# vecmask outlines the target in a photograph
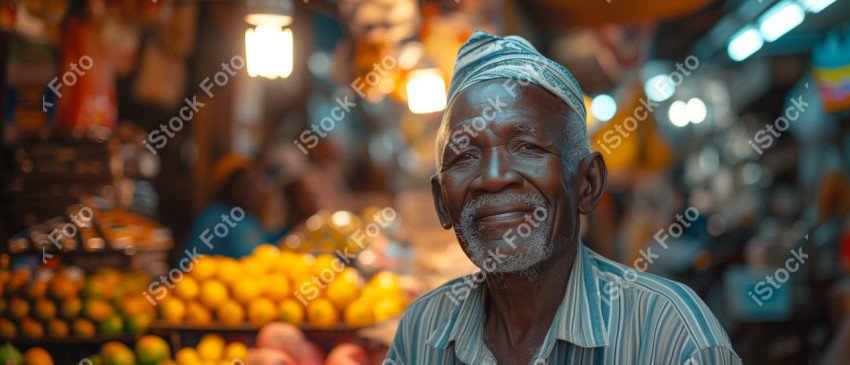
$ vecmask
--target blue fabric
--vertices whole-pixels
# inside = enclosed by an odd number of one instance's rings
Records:
[[[545,89],[564,101],[573,111],[580,115],[582,120],[586,120],[586,112],[581,87],[575,78],[566,68],[542,55],[526,40],[517,36],[500,37],[481,31],[475,31],[459,50],[447,97],[449,106],[458,94],[471,85],[488,80],[503,78],[516,79],[519,84],[532,83]]]
[[[532,364],[586,364],[609,365],[635,364],[716,365],[742,364],[724,330],[711,311],[691,290],[684,285],[613,262],[580,244],[562,302],[552,322],[535,324],[549,329],[541,345],[534,352]],[[483,281],[475,280],[476,274],[453,280],[420,297],[409,306],[403,316],[385,362],[386,365],[418,364],[495,364],[495,360],[484,340],[484,326],[486,319],[487,286]]]
[[[208,207],[196,218],[191,230],[187,239],[187,247],[190,251],[197,246],[197,253],[211,255],[220,255],[237,258],[249,255],[254,248],[263,243],[274,243],[277,239],[267,232],[257,218],[246,211],[243,219],[238,222],[229,217],[234,226],[232,227],[223,221],[222,216],[230,216],[233,207],[222,203],[214,203]],[[214,227],[219,224],[224,224],[228,232],[218,237]],[[211,237],[209,246],[203,242],[200,236]],[[208,229],[209,233],[203,233]],[[220,228],[219,233],[224,231]]]

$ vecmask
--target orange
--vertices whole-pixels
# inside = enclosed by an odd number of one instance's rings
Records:
[[[162,300],[159,305],[160,317],[168,323],[173,324],[180,324],[184,319],[186,315],[186,308],[183,302],[176,298],[169,296]]]
[[[217,271],[217,258],[214,256],[203,256],[198,259],[198,261],[194,263],[189,272],[189,274],[199,281],[209,279],[215,276]]]
[[[15,338],[17,335],[17,329],[14,323],[10,320],[6,318],[0,318],[0,338],[9,339]]]
[[[97,298],[110,299],[114,296],[115,287],[106,282],[106,280],[98,277],[90,277],[85,281],[85,285],[83,289],[82,297],[95,299]]]
[[[31,272],[26,269],[17,269],[11,273],[6,288],[6,292],[12,294],[20,294],[24,292],[27,287],[32,276]]]
[[[386,271],[382,271],[377,274],[370,280],[369,284],[381,289],[389,291],[394,291],[399,289],[398,278],[394,273]]]
[[[48,334],[52,337],[59,338],[63,338],[68,337],[70,330],[68,324],[64,321],[57,319],[52,319],[48,322],[47,329]]]
[[[284,274],[276,273],[266,279],[264,295],[265,297],[274,301],[280,301],[290,296],[291,292],[290,281]]]
[[[267,268],[263,262],[258,259],[251,256],[245,256],[239,260],[242,272],[246,275],[254,276],[258,276],[263,275],[267,272]]]
[[[53,298],[61,300],[71,298],[77,295],[78,290],[75,284],[69,279],[63,275],[56,274],[58,275],[54,275],[50,283],[49,293]]]
[[[138,358],[140,365],[156,365],[163,361],[170,359],[171,353],[168,343],[166,341],[159,337],[151,335],[146,335],[137,340],[135,347],[135,353]]]
[[[29,303],[25,299],[18,297],[12,297],[9,301],[8,308],[8,312],[12,319],[21,319],[25,317],[29,314],[30,308]]]
[[[176,283],[174,290],[174,294],[179,298],[185,300],[190,300],[194,299],[199,295],[200,289],[197,281],[193,278],[189,276],[184,276],[183,279]]]
[[[247,355],[248,349],[246,345],[242,343],[238,342],[231,342],[225,347],[224,354],[224,358],[232,361],[238,359],[244,361]],[[237,361],[233,363],[238,363]]]
[[[60,312],[63,317],[67,319],[72,319],[76,317],[81,312],[82,308],[82,301],[78,298],[72,297],[66,299],[62,301],[61,305]]]
[[[275,307],[272,301],[266,298],[258,298],[251,301],[248,306],[248,317],[249,321],[253,326],[260,327],[274,320],[276,313]]]
[[[28,365],[54,365],[52,358],[46,350],[40,347],[33,347],[24,352],[24,363]]]
[[[293,281],[293,293],[295,293],[308,301],[324,296],[320,285],[324,285],[319,278],[315,278],[315,282],[313,281],[314,277],[306,277],[295,278]]]
[[[317,298],[308,304],[306,312],[308,323],[315,328],[331,328],[338,322],[339,314],[337,310],[330,301],[324,298]]]
[[[181,349],[176,352],[174,358],[178,363],[182,365],[189,364],[193,364],[200,363],[200,359],[197,353],[194,348],[186,347]]]
[[[129,295],[124,297],[120,302],[119,308],[125,316],[130,317],[142,314],[149,314],[154,312],[154,308],[141,294],[135,295]]]
[[[326,298],[331,301],[338,310],[342,310],[360,296],[360,292],[355,283],[345,280],[335,280],[326,287],[325,294]]]
[[[83,319],[75,319],[72,325],[72,332],[77,336],[81,338],[90,338],[94,337],[96,330],[94,324],[90,321]]]
[[[100,299],[91,299],[84,302],[82,311],[84,316],[89,319],[96,321],[102,321],[114,314],[114,310],[112,306],[106,300]]]
[[[187,313],[186,318],[186,323],[193,326],[205,326],[209,325],[212,321],[212,312],[200,304],[194,301],[186,302]]]
[[[339,262],[339,259],[332,255],[328,254],[322,254],[318,256],[317,255],[315,264],[311,267],[311,273],[316,276],[321,277],[321,272],[329,270],[335,274],[338,272],[334,269],[342,267],[342,262]]]
[[[280,320],[284,322],[299,326],[304,322],[304,309],[300,302],[292,298],[288,298],[281,301],[278,307],[280,316]]]
[[[212,310],[227,299],[228,292],[226,286],[219,281],[214,279],[204,281],[201,285],[199,300],[201,304]]]
[[[258,276],[251,277],[247,277],[243,280],[233,283],[231,287],[233,299],[242,304],[247,304],[252,300],[260,295],[263,291],[264,287],[260,281]]]
[[[245,314],[242,306],[238,303],[230,299],[228,299],[217,308],[216,309],[216,316],[219,321],[226,325],[233,326],[241,325],[244,320]]]
[[[344,320],[349,326],[358,327],[369,325],[374,322],[374,315],[369,301],[364,298],[356,300],[346,307],[344,311]]]
[[[266,271],[272,267],[279,257],[281,252],[279,248],[271,244],[261,244],[254,248],[254,249],[250,255],[265,267]]]
[[[34,338],[39,339],[44,337],[44,328],[41,323],[31,318],[26,317],[22,319],[20,323],[20,330],[22,335],[27,338]]]
[[[45,280],[37,279],[27,287],[26,291],[29,298],[34,299],[44,298],[47,294],[48,288],[48,282]]]
[[[404,298],[399,295],[392,295],[377,299],[372,305],[373,314],[376,322],[381,322],[387,319],[394,317],[403,313],[406,305]]]
[[[15,322],[13,322],[8,319],[4,318],[0,318],[0,337],[8,339],[13,338],[18,335],[18,330],[15,326]]]
[[[115,365],[135,365],[135,355],[128,347],[121,343],[116,341],[110,341],[102,346],[100,354],[104,364]]]
[[[122,318],[116,314],[113,315],[102,321],[98,325],[98,333],[102,335],[109,336],[114,336],[118,335],[122,333],[124,329],[124,324]]]
[[[227,285],[230,285],[237,281],[241,278],[242,274],[242,267],[239,262],[235,259],[227,257],[223,257],[219,259],[218,268],[216,275],[216,278],[223,283]]]
[[[196,348],[196,350],[200,358],[205,361],[216,361],[222,359],[224,351],[225,343],[224,339],[220,336],[215,334],[205,334],[200,340]]]
[[[36,300],[33,310],[33,315],[38,319],[45,322],[51,319],[56,317],[57,309],[55,304],[51,300],[42,298]]]
[[[310,275],[310,266],[308,263],[316,261],[312,255],[306,254],[300,254],[288,253],[281,256],[279,266],[289,278],[294,278],[306,276]]]
[[[337,280],[342,280],[350,282],[354,284],[359,289],[363,288],[364,284],[364,280],[361,274],[355,269],[351,267],[346,267],[342,272],[337,275]]]
[[[146,333],[153,321],[153,314],[146,313],[142,313],[126,318],[125,319],[125,325],[127,332],[135,334],[141,334]]]

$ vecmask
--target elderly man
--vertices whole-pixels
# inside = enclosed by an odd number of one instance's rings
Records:
[[[515,36],[500,37],[477,31],[459,50],[444,117],[437,138],[437,174],[431,180],[436,211],[444,229],[454,228],[463,251],[485,274],[455,279],[419,298],[406,310],[384,364],[682,364],[740,364],[723,328],[702,301],[686,286],[609,261],[585,247],[579,239],[579,215],[592,213],[602,195],[607,171],[601,154],[590,152],[580,85],[565,68],[539,54],[526,40]]]

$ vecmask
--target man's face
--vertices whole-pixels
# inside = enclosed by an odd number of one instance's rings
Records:
[[[565,119],[570,111],[563,102],[545,90],[534,85],[520,86],[514,80],[498,79],[476,84],[462,91],[446,115],[447,124],[438,137],[443,154],[436,176],[432,180],[432,189],[440,218],[446,228],[454,226],[456,235],[464,251],[476,265],[489,272],[524,272],[537,267],[551,257],[562,254],[567,250],[568,238],[575,237],[578,227],[576,161],[570,161],[568,149],[581,147],[568,145]]]

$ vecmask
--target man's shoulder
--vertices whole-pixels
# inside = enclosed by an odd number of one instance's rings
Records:
[[[403,316],[422,323],[429,323],[425,327],[433,328],[437,325],[443,323],[459,309],[474,290],[480,286],[484,285],[483,281],[476,281],[477,274],[471,274],[453,279],[421,295],[408,305]]]
[[[418,313],[433,307],[443,307],[447,305],[460,305],[469,295],[469,293],[483,283],[475,281],[477,275],[471,274],[452,279],[437,287],[419,296],[407,307],[407,311],[411,312]]]
[[[659,321],[663,321],[667,324],[681,326],[692,338],[700,348],[705,348],[718,346],[731,348],[731,342],[714,314],[692,289],[681,283],[626,266],[608,259],[594,252],[591,257],[595,264],[596,269],[595,276],[601,280],[599,290],[603,300],[611,300],[612,295],[621,295],[633,305],[643,310],[652,310],[658,313]]]

